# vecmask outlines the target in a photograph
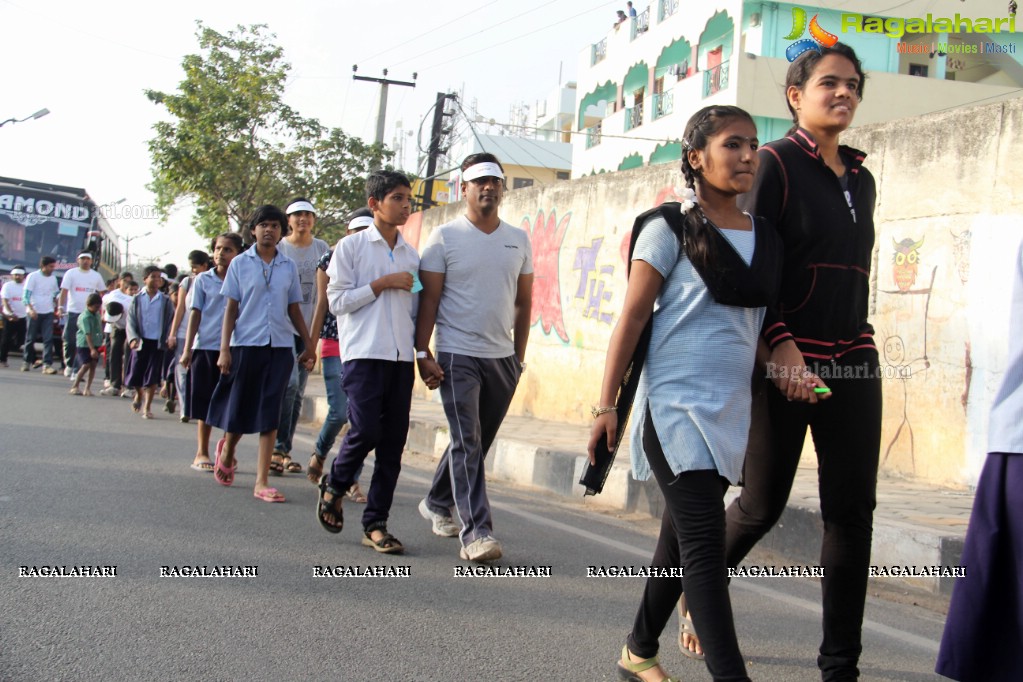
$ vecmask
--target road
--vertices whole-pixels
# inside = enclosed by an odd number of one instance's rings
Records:
[[[162,412],[148,423],[130,412],[127,399],[70,397],[65,378],[0,369],[0,680],[400,680],[609,680],[642,592],[642,578],[586,578],[587,566],[644,566],[651,554],[657,524],[649,519],[622,519],[576,504],[555,503],[541,493],[492,484],[496,534],[507,554],[496,566],[550,567],[551,577],[456,577],[458,541],[433,536],[415,509],[428,484],[432,463],[426,458],[407,457],[395,499],[389,529],[409,547],[406,556],[383,556],[362,545],[357,505],[348,505],[345,532],[336,536],[324,532],[314,519],[315,488],[299,474],[273,480],[289,501],[275,506],[252,499],[256,438],[242,439],[239,473],[233,488],[218,487],[211,476],[188,469],[194,450],[194,425],[183,425]],[[732,594],[740,643],[754,680],[810,681],[819,679],[815,663],[819,634],[819,584],[800,578],[734,579]],[[931,672],[944,617],[936,610],[874,598],[868,603],[861,671],[864,680],[918,681],[940,679]],[[686,660],[673,644],[674,619],[662,640],[662,658],[671,673],[688,680],[711,679],[702,663]],[[18,577],[22,566],[116,566],[116,577]],[[256,566],[256,577],[159,577],[163,566]],[[315,566],[408,567],[409,577],[314,577]],[[297,459],[305,465],[313,434],[307,425],[296,438]]]

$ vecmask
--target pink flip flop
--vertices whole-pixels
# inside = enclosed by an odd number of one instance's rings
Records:
[[[224,486],[228,486],[232,485],[234,478],[236,466],[228,467],[222,465],[221,461],[222,453],[225,443],[225,439],[221,438],[217,445],[215,462],[214,467],[215,478],[218,483]]]
[[[275,488],[265,488],[257,492],[254,492],[254,497],[263,501],[274,503],[285,502],[285,497]]]

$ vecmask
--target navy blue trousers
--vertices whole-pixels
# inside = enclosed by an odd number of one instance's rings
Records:
[[[408,433],[414,372],[414,362],[360,359],[345,362],[343,368],[342,387],[348,399],[348,419],[351,427],[343,439],[338,456],[334,460],[327,483],[336,490],[347,490],[355,481],[356,474],[371,451],[375,451],[375,466],[367,496],[368,500],[362,519],[364,529],[368,531],[386,525],[401,467],[401,459]]]

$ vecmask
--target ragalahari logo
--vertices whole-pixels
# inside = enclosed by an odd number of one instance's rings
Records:
[[[801,55],[810,50],[820,51],[822,47],[831,48],[838,42],[838,37],[819,26],[818,15],[814,15],[807,27],[807,13],[802,7],[792,7],[792,14],[793,24],[791,32],[783,39],[788,40],[797,40],[786,49],[786,56],[789,62],[793,62]],[[811,37],[799,39],[808,30]]]

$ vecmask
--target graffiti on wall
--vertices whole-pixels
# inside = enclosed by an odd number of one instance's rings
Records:
[[[590,246],[577,247],[573,270],[580,271],[580,275],[575,298],[584,300],[583,317],[599,321],[608,325],[612,324],[613,314],[607,307],[612,298],[612,291],[610,287],[610,278],[614,272],[614,265],[598,265],[597,261],[604,237],[592,239]]]
[[[534,326],[539,322],[545,335],[550,336],[552,330],[563,343],[568,343],[569,339],[565,325],[561,300],[559,263],[561,247],[570,222],[571,211],[558,219],[554,209],[547,214],[541,208],[532,221],[528,216],[523,218],[520,226],[530,235],[534,272],[533,297],[530,325]]]

